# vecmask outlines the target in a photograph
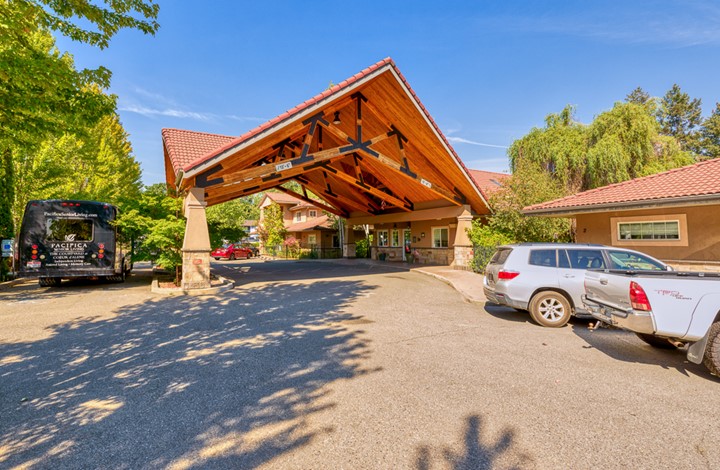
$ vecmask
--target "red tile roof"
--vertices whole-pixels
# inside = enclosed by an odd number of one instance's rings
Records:
[[[331,229],[331,223],[327,215],[322,215],[322,216],[314,218],[288,226],[286,229],[289,232],[296,232],[316,230],[324,230]]]
[[[179,170],[184,168],[216,149],[235,139],[236,138],[223,135],[168,128],[169,129],[162,129],[162,137],[175,173]]]
[[[299,204],[303,203],[303,201],[289,194],[281,192],[266,192],[265,195],[266,197],[279,204]]]
[[[504,186],[504,181],[511,176],[505,173],[492,172],[488,171],[468,169],[470,175],[479,187],[486,199],[492,193],[500,189]]]
[[[581,212],[583,210],[596,210],[607,206],[611,209],[615,206],[639,206],[649,202],[658,203],[675,203],[700,199],[720,199],[720,158],[718,158],[648,176],[606,186],[579,193],[559,199],[526,207],[523,211],[528,214]]]

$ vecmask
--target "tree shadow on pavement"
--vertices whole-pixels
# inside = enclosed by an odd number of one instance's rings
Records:
[[[573,325],[573,332],[584,340],[592,347],[612,358],[625,362],[656,365],[664,369],[675,370],[686,376],[692,374],[713,380],[720,381],[717,377],[712,376],[704,365],[689,362],[686,357],[687,348],[675,349],[661,349],[650,346],[641,340],[632,332],[611,328],[600,328],[593,330],[586,325]]]
[[[308,285],[284,284],[242,291],[232,291],[221,297],[183,297],[155,299],[117,310],[114,318],[98,321],[86,319],[56,326],[50,338],[28,343],[0,344],[0,467],[49,468],[254,468],[334,431],[313,425],[311,417],[333,407],[331,383],[373,372],[363,368],[363,361],[370,353],[369,342],[350,324],[358,319],[346,311],[352,301],[372,288],[356,281],[335,280]]]
[[[534,461],[532,457],[521,451],[515,441],[515,434],[514,430],[506,428],[495,442],[490,442],[483,436],[482,419],[479,415],[471,415],[466,418],[461,450],[456,450],[456,446],[444,446],[440,448],[435,448],[428,446],[420,446],[416,451],[415,469],[420,470],[431,470],[435,468],[449,468],[453,470],[471,470],[497,468],[502,463],[502,468],[525,468]]]

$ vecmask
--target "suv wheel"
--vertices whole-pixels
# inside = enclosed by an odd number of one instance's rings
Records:
[[[551,291],[544,291],[536,294],[532,299],[529,306],[529,311],[534,321],[540,325],[546,327],[561,327],[567,324],[571,315],[571,308],[569,303],[565,296],[557,292]]]

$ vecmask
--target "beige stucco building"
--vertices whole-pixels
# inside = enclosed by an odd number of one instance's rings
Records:
[[[681,269],[720,271],[720,159],[715,159],[660,173],[599,188],[525,208],[524,213],[531,216],[570,217],[575,218],[576,242],[581,243],[597,243],[634,249],[649,254]]]

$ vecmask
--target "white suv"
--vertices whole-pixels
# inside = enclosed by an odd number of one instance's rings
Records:
[[[500,246],[485,269],[484,292],[488,301],[520,310],[528,310],[536,323],[548,327],[561,327],[567,323],[571,315],[591,317],[581,301],[581,296],[584,292],[584,274],[586,269],[609,269],[646,270],[660,271],[673,269],[664,263],[647,255],[632,250],[592,244],[523,243]]]

